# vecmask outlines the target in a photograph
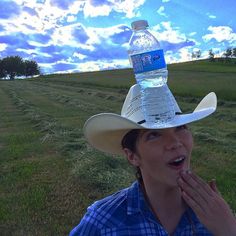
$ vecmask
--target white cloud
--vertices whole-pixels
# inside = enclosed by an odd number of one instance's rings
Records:
[[[140,16],[140,12],[138,10],[140,6],[144,4],[145,0],[125,0],[120,2],[115,0],[113,0],[115,4],[114,10],[118,12],[122,12],[126,13],[126,16],[127,18],[138,17]]]
[[[219,26],[213,27],[215,26],[210,26],[209,25],[208,30],[212,32],[209,34],[207,34],[202,37],[204,41],[208,42],[209,41],[213,39],[214,39],[218,42],[220,42],[227,41],[231,43],[236,42],[236,33],[234,33],[232,29],[228,26]]]
[[[98,28],[90,27],[86,28],[87,33],[89,36],[89,38],[87,42],[89,44],[99,44],[105,41],[109,41],[111,36],[115,34],[117,34],[123,32],[123,25],[115,25],[115,26],[103,28]],[[112,44],[112,42],[109,43]]]
[[[161,6],[157,11],[158,14],[162,16],[167,17],[167,16],[164,12],[165,9],[164,6]]]
[[[209,50],[203,50],[205,51],[201,51],[201,59],[205,59],[209,58]]]
[[[101,64],[102,63],[93,61],[89,61],[84,63],[79,63],[78,67],[79,71],[99,71],[101,68]]]
[[[73,57],[79,58],[81,60],[85,59],[86,57],[87,59],[87,56],[83,54],[75,52],[73,55]]]
[[[153,28],[155,32],[152,32],[157,38],[160,41],[167,41],[171,43],[178,43],[186,41],[187,40],[186,35],[180,32],[178,27],[173,28],[171,24],[171,22],[162,22],[162,23],[153,27]]]
[[[208,17],[214,19],[217,17],[213,15],[209,15]]]
[[[7,44],[3,43],[0,43],[0,52],[5,50],[7,48]]]
[[[189,36],[193,36],[197,34],[197,32],[193,32],[189,33]]]
[[[165,54],[165,60],[167,64],[175,63],[179,60],[176,58],[176,54],[175,56],[172,51],[167,51]]]
[[[35,19],[32,22],[32,20],[29,16],[29,20],[28,18],[27,21],[30,20],[31,24],[31,26],[35,27],[36,29],[41,31],[42,32],[43,32],[52,28],[57,27],[57,20],[64,16],[64,12],[63,10],[56,7],[50,5],[49,1],[46,1],[45,4],[36,4],[32,2],[33,3],[29,3],[28,7],[32,8],[33,9],[37,12],[38,16],[34,16]],[[24,21],[24,18],[22,18],[21,21]]]
[[[162,0],[163,3],[169,2],[171,0]]]
[[[186,47],[182,48],[178,51],[179,55],[179,59],[178,62],[183,62],[188,61],[192,59],[192,47]]]
[[[107,16],[113,11],[115,11],[121,13],[125,13],[127,18],[137,17],[141,15],[140,14],[138,10],[139,7],[144,4],[145,0],[119,0],[121,1],[114,0],[109,0],[109,5],[107,4],[96,6],[92,5],[91,1],[86,1],[86,2],[83,9],[84,15],[86,17],[106,16]]]
[[[35,50],[31,49],[25,49],[19,48],[15,50],[18,52],[24,52],[30,55],[30,54],[34,54],[35,52]],[[45,55],[41,55],[44,56],[47,55],[45,56],[49,55],[45,53]]]
[[[99,42],[99,40],[97,36],[91,32],[91,29],[87,28],[85,28],[82,24],[78,23],[74,23],[66,26],[62,26],[54,29],[54,30],[51,36],[52,36],[52,41],[51,39],[50,44],[56,45],[59,46],[64,46],[69,45],[67,46],[78,48],[82,48],[88,50],[94,50],[94,48],[91,41],[89,43],[89,39],[86,43],[79,43],[73,35],[73,33],[74,29],[78,28],[82,28],[88,36],[89,37],[94,39],[93,43],[95,42]]]
[[[14,0],[23,10],[23,6],[33,10],[36,14],[34,15],[22,10],[20,15],[13,19],[10,20],[16,24],[7,24],[7,30],[11,32],[15,32],[15,31],[19,32],[30,33],[37,31],[37,33],[42,33],[53,28],[58,28],[60,25],[60,21],[64,19],[68,22],[76,21],[76,14],[83,10],[84,1],[75,1],[70,5],[68,9],[62,9],[55,6],[51,4],[50,0],[46,0],[42,5],[42,3],[38,3],[34,1],[28,0]],[[30,26],[31,27],[27,27],[27,25]]]
[[[104,60],[96,61],[90,61],[78,64],[78,70],[81,71],[94,71],[105,70],[113,68],[125,68],[130,67],[128,60],[121,60],[117,59],[117,60],[108,61]]]
[[[113,9],[109,6],[108,5],[94,6],[89,2],[91,1],[87,1],[83,9],[84,15],[86,17],[91,17],[104,16],[108,16],[112,10]]]
[[[73,65],[77,66],[73,69],[67,69],[66,72],[69,73],[76,72],[81,71],[79,72],[95,71],[111,69],[118,68],[125,68],[130,67],[128,60],[122,60],[116,59],[114,60],[108,60],[90,61],[77,63],[73,62],[70,62],[70,60],[62,60],[55,63],[47,64],[49,63],[39,63],[39,67],[40,65],[43,69],[44,67],[44,72],[45,74],[50,73],[52,73],[52,67],[60,63],[71,65]],[[57,70],[57,71],[53,73],[62,73],[66,71],[62,70]]]
[[[207,13],[207,16],[212,19],[215,19],[216,17],[216,16],[209,13]]]
[[[43,28],[42,24],[39,19],[36,15],[34,16],[31,15],[26,12],[22,12],[19,16],[15,16],[10,19],[11,20],[2,20],[1,22],[4,27],[6,32],[8,32],[8,34],[11,34],[13,32],[23,32],[26,34],[35,33],[33,32],[37,31],[37,33],[41,33]]]
[[[187,46],[187,47],[182,48],[178,50],[179,51],[173,54],[173,52],[171,51],[167,51],[165,54],[165,59],[168,64],[176,63],[181,62],[185,62],[191,60],[192,60],[192,52],[193,50],[191,46]]]
[[[61,46],[66,46],[83,49],[91,52],[95,50],[95,44],[100,45],[106,43],[106,45],[110,44],[111,45],[112,44],[111,37],[112,35],[117,34],[123,32],[123,25],[118,25],[110,27],[105,28],[101,28],[89,27],[85,28],[81,23],[75,23],[66,26],[62,26],[54,29],[54,30],[51,35],[51,39],[46,45],[43,41],[42,43],[32,41],[28,41],[32,46],[41,47],[45,47],[50,45]],[[77,29],[80,28],[84,31],[84,33],[88,38],[86,42],[87,43],[80,43],[77,39],[73,34],[74,29]],[[75,53],[74,56],[80,59],[84,59],[84,55],[83,55],[79,53]],[[124,44],[120,46],[124,47]]]
[[[71,22],[75,22],[77,19],[77,17],[73,15],[69,15],[68,17],[67,15],[67,22],[70,23]]]
[[[78,12],[83,13],[86,17],[105,16],[109,15],[113,11],[121,13],[125,13],[127,18],[138,16],[138,9],[146,0],[123,0],[119,1],[115,0],[110,0],[108,5],[92,6],[91,1],[75,1],[71,3],[67,9],[61,9],[54,5],[52,6],[50,0],[45,0],[44,4],[29,0],[16,0],[14,1],[22,7],[26,7],[36,12],[35,16],[25,11],[21,11],[21,14],[16,18],[11,18],[11,23],[7,20],[1,22],[8,33],[24,32],[24,34],[35,34],[33,33],[43,34],[48,31],[51,31],[51,35],[53,39],[49,44],[59,45],[63,45],[80,46],[93,50],[90,44],[97,43],[101,43],[100,39],[103,33],[103,39],[110,29],[103,29],[87,28],[87,33],[90,37],[89,38],[88,45],[78,45],[71,35],[74,27],[78,26],[77,23],[73,24],[77,19]],[[70,23],[66,26],[63,26],[64,22]],[[101,35],[97,35],[101,30]],[[32,44],[36,44],[32,42]]]
[[[56,28],[54,30],[52,34],[52,39],[51,44],[56,45],[67,45],[76,46],[76,42],[74,42],[74,40],[72,36],[72,31],[74,27],[77,27],[81,25],[79,24],[71,24],[73,25],[64,26]]]

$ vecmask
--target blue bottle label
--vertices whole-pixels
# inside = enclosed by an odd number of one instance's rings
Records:
[[[162,49],[158,50],[143,53],[139,54],[131,55],[131,59],[133,67],[134,73],[136,74],[150,71],[159,69],[166,68],[166,62],[165,64],[164,54]]]

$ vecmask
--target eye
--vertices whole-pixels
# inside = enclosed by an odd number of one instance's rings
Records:
[[[162,134],[158,131],[151,131],[149,132],[148,132],[146,136],[146,140],[151,140],[159,138],[161,135]]]

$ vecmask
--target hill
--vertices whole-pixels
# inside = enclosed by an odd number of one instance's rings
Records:
[[[236,59],[230,63],[214,62],[210,62],[207,60],[202,60],[168,65],[169,75],[168,81],[169,87],[173,90],[174,94],[178,96],[201,97],[207,93],[212,91],[216,92],[220,100],[236,100],[235,82],[236,80]],[[135,80],[132,69],[118,69],[112,70],[90,72],[66,74],[55,74],[42,76],[34,79],[41,82],[50,83],[70,84],[76,86],[94,86],[112,88],[128,89],[131,85],[135,83]]]
[[[236,73],[236,58],[230,58],[232,59],[228,62],[225,61],[225,58],[219,58],[214,60],[217,60],[213,62],[205,59],[203,60],[199,60],[186,62],[180,63],[171,64],[167,67],[172,71],[178,70],[187,71],[195,71],[204,72],[223,73]]]

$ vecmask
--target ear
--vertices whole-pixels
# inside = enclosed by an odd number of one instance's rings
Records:
[[[131,165],[136,166],[134,167],[139,167],[140,165],[140,159],[138,155],[130,150],[131,149],[125,148],[123,150],[127,159]]]

